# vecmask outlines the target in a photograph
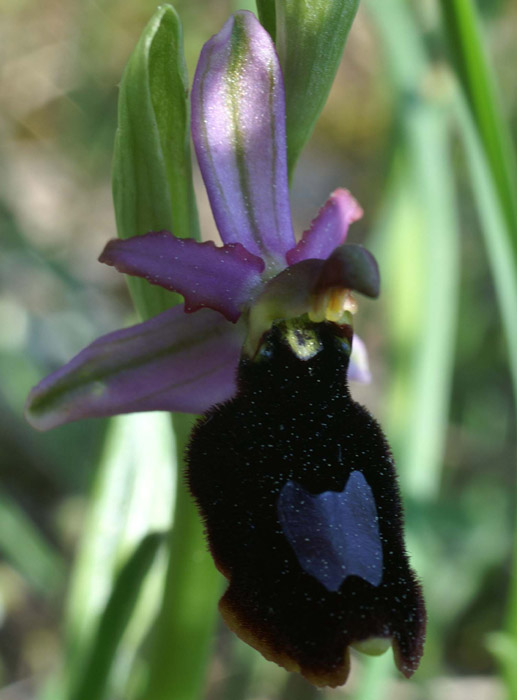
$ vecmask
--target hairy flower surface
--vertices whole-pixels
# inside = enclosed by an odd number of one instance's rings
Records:
[[[374,654],[393,644],[398,667],[408,676],[416,669],[422,652],[425,616],[421,593],[404,550],[400,500],[391,454],[378,423],[349,396],[347,379],[369,379],[364,350],[352,331],[353,291],[372,297],[379,296],[379,275],[374,257],[360,246],[345,244],[348,226],[363,214],[352,195],[339,188],[329,198],[298,243],[293,236],[289,203],[285,129],[284,86],[272,39],[250,12],[237,12],[204,47],[196,71],[192,93],[192,135],[200,167],[223,246],[179,238],[164,230],[109,242],[99,259],[121,271],[182,294],[185,302],[145,322],[98,339],[32,390],[26,412],[31,423],[41,429],[88,417],[149,410],[206,413],[193,432],[188,454],[190,486],[206,523],[209,544],[218,568],[231,581],[220,608],[230,627],[265,655],[291,670],[298,670],[316,685],[337,685],[347,680],[350,645]]]

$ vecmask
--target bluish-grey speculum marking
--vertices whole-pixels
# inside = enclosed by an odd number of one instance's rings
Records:
[[[376,506],[372,490],[361,472],[353,470],[343,491],[327,491],[317,495],[311,494],[294,481],[288,481],[281,490],[277,507],[280,524],[303,570],[314,577],[329,591],[336,592],[346,577],[352,575],[359,576],[372,585],[377,586],[381,583],[383,571],[382,543],[380,537]]]

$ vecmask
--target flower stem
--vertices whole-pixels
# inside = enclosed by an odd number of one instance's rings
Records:
[[[146,700],[195,700],[201,697],[208,657],[213,637],[217,608],[216,603],[220,593],[220,578],[209,555],[203,535],[203,526],[185,482],[183,467],[183,456],[194,417],[178,414],[173,416],[173,424],[176,435],[178,463],[176,507],[169,543],[170,557],[161,610],[158,617],[150,666],[150,673],[146,691],[142,697]]]

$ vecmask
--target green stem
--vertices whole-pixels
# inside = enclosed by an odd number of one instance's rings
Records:
[[[203,526],[185,482],[182,459],[193,420],[193,416],[175,415],[173,421],[177,441],[178,467],[176,506],[174,521],[169,542],[170,558],[161,610],[158,617],[150,668],[149,682],[143,697],[147,700],[195,700],[200,698],[205,679],[205,671],[213,637],[216,617],[216,603],[220,593],[220,578],[209,555],[203,534]]]

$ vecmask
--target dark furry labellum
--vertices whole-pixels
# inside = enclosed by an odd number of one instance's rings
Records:
[[[281,323],[272,326],[254,360],[243,356],[239,368],[237,397],[213,408],[202,417],[193,431],[188,453],[188,480],[205,522],[208,541],[214,560],[230,583],[219,605],[225,621],[240,637],[286,669],[300,672],[317,686],[344,684],[349,673],[349,646],[370,653],[381,653],[392,644],[398,668],[408,677],[417,669],[424,646],[425,611],[419,583],[410,567],[404,545],[402,509],[391,452],[380,427],[368,412],[350,398],[346,377],[350,351],[351,328],[328,322],[291,324]]]

